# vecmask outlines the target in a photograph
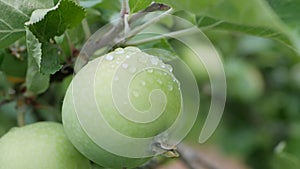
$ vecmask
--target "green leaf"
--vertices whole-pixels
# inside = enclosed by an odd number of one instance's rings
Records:
[[[25,46],[21,45],[19,46],[11,46],[13,47],[9,50],[7,49],[0,52],[0,60],[2,60],[0,64],[0,70],[1,70],[9,77],[17,78],[18,79],[22,79],[25,77],[27,66],[27,54],[25,51],[19,52],[16,53],[18,54],[12,54],[11,50],[15,50],[21,46],[25,48]],[[13,65],[15,66],[12,66]]]
[[[0,48],[4,48],[11,44],[23,36],[25,36],[24,22],[25,22],[30,19],[30,14],[31,14],[33,10],[40,8],[48,8],[52,6],[53,6],[53,2],[48,0],[22,0],[24,1],[16,0],[0,0]]]
[[[39,9],[34,11],[31,16],[30,20],[26,24],[29,28],[29,29],[41,42],[43,41],[47,41],[55,36],[59,36],[63,34],[65,30],[73,27],[80,23],[83,18],[85,17],[85,13],[84,9],[73,2],[68,0],[61,0],[55,7],[48,9]]]
[[[201,17],[206,17],[217,25],[212,24],[210,29],[216,28],[231,31],[237,31],[263,37],[275,39],[283,42],[300,54],[300,24],[299,20],[300,16],[300,0],[259,0],[243,1],[243,3],[239,0],[188,0],[184,1],[176,0],[159,0],[162,2],[169,4],[177,10],[186,10],[194,13]]]
[[[80,5],[84,7],[85,8],[89,8],[94,6],[102,2],[104,0],[80,0]]]
[[[289,153],[284,151],[286,144],[285,142],[281,142],[275,149],[275,153],[272,161],[272,165],[274,169],[299,169],[300,167],[300,159],[293,155]]]
[[[62,67],[60,63],[58,51],[58,47],[55,45],[48,42],[43,42],[42,45],[42,56],[40,68],[40,72],[44,74],[53,74],[57,71]]]
[[[267,0],[269,4],[271,7],[283,22],[292,28],[298,29],[298,32],[300,29],[299,15],[300,7],[300,1],[298,0]]]
[[[51,43],[48,41],[56,36],[61,36],[66,30],[75,26],[81,22],[85,15],[84,9],[76,4],[72,1],[66,0],[60,0],[55,7],[48,9],[39,9],[34,11],[31,16],[30,20],[26,24],[28,28],[36,38],[39,41],[34,43],[39,44],[33,48],[40,51],[39,53],[32,53],[32,59],[34,59],[40,72],[41,73],[46,75],[53,74],[61,68],[58,51],[57,45]],[[30,36],[29,39],[33,39]]]
[[[282,32],[278,30],[266,27],[260,26],[253,26],[235,23],[230,22],[213,18],[212,17],[204,16],[200,16],[202,17],[197,17],[197,24],[202,30],[215,29],[231,31],[240,32],[249,34],[257,36],[266,38],[270,38],[281,42],[286,44],[287,45],[292,48],[292,43],[288,37]]]
[[[286,1],[278,0],[267,0],[272,9],[273,9],[280,19],[284,24],[282,28],[287,35],[293,43],[296,50],[300,55],[300,24],[299,20],[300,16],[299,10],[300,12],[300,0],[290,0]]]
[[[8,95],[8,91],[10,87],[10,85],[8,81],[7,82],[7,78],[5,74],[3,73],[5,72],[0,71],[0,102]]]
[[[130,0],[129,2],[130,8],[130,12],[133,13],[137,12],[144,9],[150,5],[151,3],[152,2],[154,1],[150,0]]]
[[[34,94],[38,94],[42,93],[48,89],[49,85],[49,83],[50,75],[48,75],[40,73],[40,67],[42,52],[42,45],[34,35],[27,29],[26,32],[26,39],[28,54],[28,66],[26,78],[26,82],[27,94],[31,95]]]
[[[223,1],[224,0],[184,0],[186,1],[178,0],[160,0],[157,2],[167,3],[165,4],[170,4],[174,9],[179,10],[184,10],[192,12],[198,14],[202,13],[208,9],[214,6],[219,4],[219,3]],[[225,1],[228,2],[228,1],[229,0]]]

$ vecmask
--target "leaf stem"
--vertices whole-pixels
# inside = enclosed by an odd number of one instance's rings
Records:
[[[91,32],[86,18],[84,19],[83,19],[81,23],[82,25],[82,26],[85,36],[86,41],[91,35]]]

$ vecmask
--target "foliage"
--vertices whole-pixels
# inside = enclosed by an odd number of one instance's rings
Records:
[[[283,160],[276,168],[287,168],[291,165],[290,160],[299,164],[300,148],[299,124],[300,110],[300,76],[299,56],[300,52],[300,24],[299,20],[300,0],[254,0],[250,1],[228,0],[157,0],[174,8],[174,13],[178,16],[189,20],[203,30],[222,55],[228,80],[228,98],[224,118],[220,127],[211,142],[220,145],[228,152],[239,155],[251,166],[258,168],[269,168],[277,162]],[[90,35],[119,16],[121,8],[121,0],[81,0],[77,2],[69,0],[52,1],[46,0],[0,0],[0,30],[0,135],[24,120],[25,123],[32,123],[38,121],[61,121],[60,112],[63,97],[72,76],[74,63],[80,50]],[[209,81],[206,76],[201,73],[201,65],[190,66],[194,71],[204,98],[204,104],[199,112],[204,111],[209,105],[209,94],[205,95],[205,86],[209,85]],[[178,51],[174,50],[174,43],[166,39],[154,41],[139,46],[149,45],[162,48],[173,53]],[[131,14],[136,13],[148,7],[152,1],[129,0]],[[274,153],[274,149],[282,141],[286,141],[286,154]],[[204,122],[201,115],[195,128]],[[198,130],[194,129],[191,134],[191,138]]]

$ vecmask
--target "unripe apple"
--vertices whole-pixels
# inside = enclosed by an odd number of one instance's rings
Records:
[[[145,53],[134,47],[128,47],[124,49],[119,48],[112,52],[93,60],[80,70],[73,79],[68,89],[63,103],[62,114],[64,128],[68,137],[77,149],[88,158],[101,166],[111,168],[131,168],[139,166],[149,160],[153,155],[161,153],[160,148],[154,146],[162,143],[156,140],[168,140],[166,132],[163,136],[159,136],[173,125],[181,111],[182,105],[182,100],[180,87],[178,82],[172,72],[172,67],[164,63],[156,57]]]
[[[0,139],[0,169],[76,169],[86,169],[90,168],[90,161],[80,154],[73,146],[67,138],[64,132],[62,125],[58,123],[52,122],[40,122],[22,127],[17,127],[12,129],[7,133]]]

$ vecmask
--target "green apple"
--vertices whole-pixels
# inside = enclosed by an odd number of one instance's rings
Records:
[[[22,127],[13,128],[6,134],[0,139],[0,169],[76,169],[90,169],[90,161],[80,154],[73,146],[69,141],[66,136],[63,129],[62,125],[58,123],[52,122],[40,122]]]
[[[68,137],[73,144],[82,154],[100,166],[111,168],[131,168],[139,166],[148,161],[156,152],[150,148],[155,142],[155,137],[167,130],[175,121],[181,111],[182,105],[182,100],[180,87],[178,82],[172,72],[172,67],[164,63],[156,57],[145,53],[134,47],[128,47],[124,49],[119,48],[112,52],[93,60],[80,70],[73,79],[68,89],[63,103],[62,114],[64,128]],[[151,140],[142,144],[138,141],[143,140]]]

